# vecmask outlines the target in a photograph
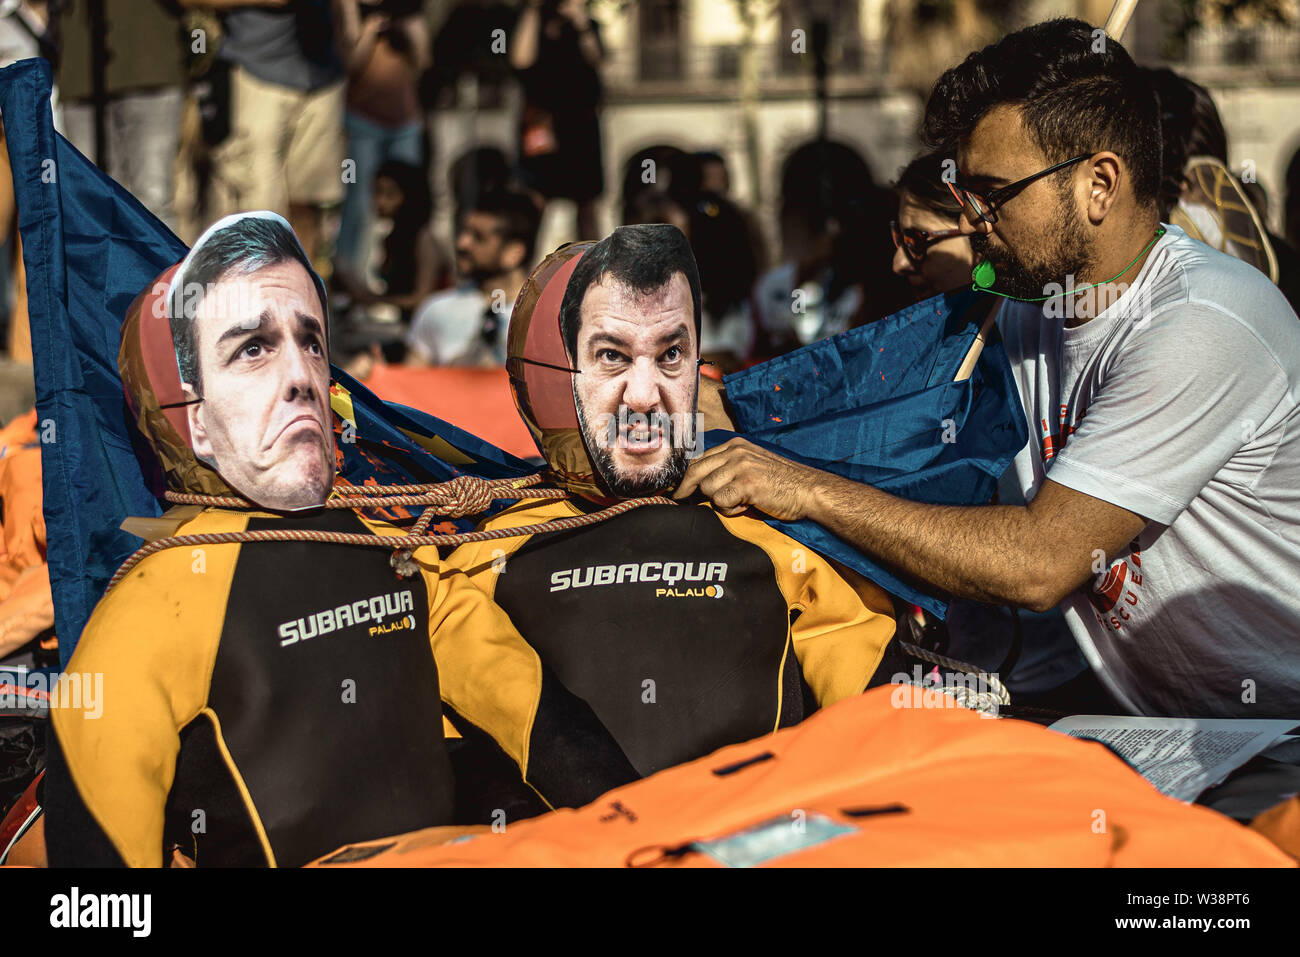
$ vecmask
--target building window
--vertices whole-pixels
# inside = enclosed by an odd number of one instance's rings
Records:
[[[646,81],[676,80],[683,78],[683,54],[682,50],[684,39],[682,3],[678,0],[641,0],[637,5],[639,34],[639,78]]]
[[[778,68],[782,74],[811,73],[813,66],[814,22],[820,16],[829,16],[827,39],[827,56],[833,73],[862,73],[865,65],[859,4],[846,2],[831,4],[829,12],[824,4],[783,3],[780,8],[781,30],[777,37],[778,49]],[[794,53],[792,37],[795,29],[803,29],[805,53]]]

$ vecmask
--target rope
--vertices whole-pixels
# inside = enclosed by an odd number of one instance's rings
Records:
[[[419,568],[411,558],[415,549],[428,546],[450,546],[572,529],[593,525],[646,505],[677,505],[674,500],[661,496],[624,500],[600,511],[523,526],[458,533],[429,535],[426,531],[435,514],[457,517],[484,512],[494,499],[527,499],[568,498],[567,492],[559,489],[534,489],[525,494],[518,493],[542,480],[537,474],[523,479],[485,480],[465,475],[445,483],[383,487],[367,486],[337,486],[333,497],[324,504],[328,508],[368,508],[383,505],[418,504],[427,506],[408,533],[399,536],[293,529],[274,529],[172,536],[148,542],[126,559],[107,585],[110,590],[144,558],[168,548],[268,541],[287,542],[302,541],[389,549],[395,552],[390,560],[401,576],[410,578]],[[167,492],[165,498],[172,503],[217,507],[256,509],[256,505],[236,496],[214,496]],[[393,489],[403,494],[386,494]]]
[[[390,562],[402,577],[412,577],[419,569],[412,557],[416,548],[449,546],[568,530],[593,525],[646,505],[677,505],[674,500],[661,496],[625,500],[599,511],[522,526],[461,533],[429,535],[426,530],[437,513],[453,518],[484,512],[495,499],[568,499],[564,489],[531,489],[543,479],[539,474],[522,478],[486,480],[465,475],[443,483],[389,486],[337,486],[324,508],[370,508],[401,505],[426,505],[409,532],[400,536],[293,529],[278,529],[171,536],[148,542],[131,555],[116,571],[105,590],[112,589],[144,558],[172,547],[275,541],[338,544],[394,550]],[[999,706],[1010,705],[1010,695],[998,678],[967,663],[900,641],[900,650],[917,658],[957,672],[973,674],[990,689],[976,692],[967,687],[943,688],[963,707],[997,715]],[[164,498],[172,503],[224,508],[257,509],[256,504],[237,496],[213,496],[167,491]]]
[[[953,671],[975,675],[988,689],[983,691],[976,691],[966,686],[946,687],[940,689],[952,696],[958,705],[997,716],[999,707],[1011,705],[1010,693],[995,675],[983,671],[968,663],[933,652],[916,645],[899,641],[900,650],[921,660],[935,664]]]
[[[496,494],[502,492],[512,493],[541,482],[541,475],[533,475],[520,479],[500,479],[486,480],[472,476],[461,476],[444,483],[392,486],[335,486],[334,495],[324,503],[324,508],[373,508],[416,505],[441,506],[439,514],[455,517],[483,512],[495,498],[563,499],[569,496],[563,489],[535,489],[525,496]],[[175,503],[239,509],[257,509],[256,504],[237,496],[212,496],[169,491],[165,493],[166,500]]]

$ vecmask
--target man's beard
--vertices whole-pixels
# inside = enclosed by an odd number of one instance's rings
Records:
[[[484,268],[478,265],[468,257],[458,254],[457,261],[457,273],[461,282],[472,284],[480,287],[501,275],[501,270],[494,268]]]
[[[582,434],[596,474],[613,496],[623,499],[652,496],[675,488],[679,485],[689,465],[688,450],[695,444],[682,439],[693,439],[693,436],[678,436],[679,429],[675,419],[667,418],[661,440],[669,449],[668,459],[648,470],[641,470],[636,477],[619,476],[613,457],[613,448],[600,445],[598,431],[590,422],[580,399],[574,394]],[[613,442],[617,443],[617,420],[616,418]],[[610,435],[607,430],[604,438],[609,439]]]
[[[1062,195],[1063,221],[1034,247],[1047,251],[1037,262],[1026,262],[1004,244],[994,248],[990,242],[990,234],[976,232],[970,236],[972,249],[978,258],[990,261],[995,269],[996,277],[993,289],[1014,298],[1035,300],[1050,295],[1057,289],[1064,291],[1067,275],[1073,276],[1075,285],[1081,284],[1080,278],[1095,265],[1095,256],[1088,243],[1084,226],[1070,196]]]

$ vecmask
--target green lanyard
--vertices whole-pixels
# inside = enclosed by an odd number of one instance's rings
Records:
[[[1041,302],[1055,298],[1066,293],[1033,298],[1023,298],[1010,295],[990,288],[996,280],[995,269],[990,261],[986,259],[977,265],[972,272],[973,283],[971,288],[976,291],[982,291],[1006,298],[1026,302]],[[1134,264],[1145,255],[1166,231],[1162,225],[1157,229],[1154,237],[1124,269],[1109,280],[1071,289],[1069,293],[1076,293],[1115,281],[1131,269]]]

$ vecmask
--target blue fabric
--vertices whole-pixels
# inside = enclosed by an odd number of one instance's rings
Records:
[[[970,380],[952,382],[992,301],[989,296],[965,290],[931,298],[869,325],[817,342],[724,379],[738,431],[751,441],[796,460],[913,500],[932,504],[969,505],[988,503],[1011,461],[1029,437],[1008,358],[996,335],[986,344]],[[950,597],[937,590],[919,588],[815,524],[771,522],[774,526],[828,556],[851,567],[893,593],[943,618]],[[709,433],[705,445],[718,444],[731,436],[727,433]]]

